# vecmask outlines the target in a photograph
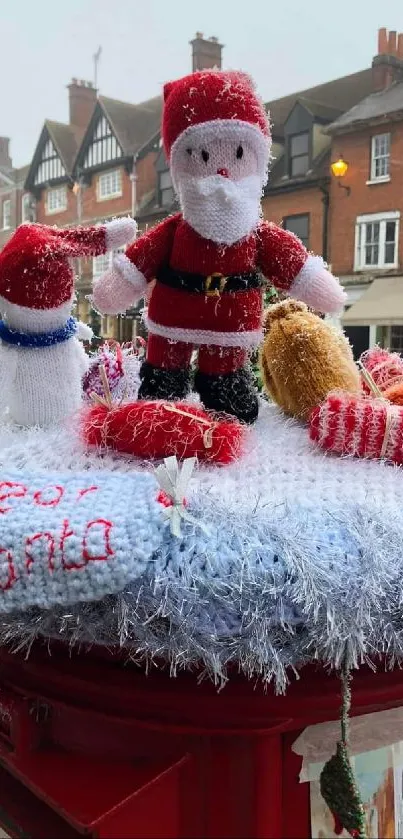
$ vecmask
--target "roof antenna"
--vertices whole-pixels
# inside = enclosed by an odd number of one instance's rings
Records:
[[[95,90],[97,90],[98,70],[98,65],[102,51],[102,47],[100,46],[99,46],[97,51],[96,52],[93,56],[94,68],[94,84]]]

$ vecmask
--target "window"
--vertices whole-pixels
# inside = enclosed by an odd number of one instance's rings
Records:
[[[2,210],[2,228],[5,230],[11,227],[11,199],[7,199],[3,201]]]
[[[65,169],[57,153],[51,140],[48,139],[43,150],[40,163],[35,176],[35,185],[44,184],[54,179],[61,178],[66,174]]]
[[[107,270],[112,267],[113,256],[118,253],[124,253],[125,249],[123,246],[113,251],[100,255],[93,258],[93,280],[98,278]]]
[[[105,200],[114,197],[120,196],[122,193],[121,170],[117,169],[105,173],[99,176],[98,181],[98,200]]]
[[[109,161],[115,160],[122,157],[123,153],[106,119],[103,115],[99,120],[94,131],[91,143],[87,151],[84,159],[83,168],[88,169],[99,165]]]
[[[391,325],[390,328],[390,336],[389,347],[390,351],[400,353],[402,356],[403,352],[403,326],[399,325]]]
[[[376,214],[358,217],[356,228],[356,245],[355,270],[361,270],[367,268],[395,268],[398,264],[398,241],[400,212],[386,212],[382,214]]]
[[[169,206],[173,203],[174,197],[174,192],[171,177],[169,170],[159,173],[159,195],[160,196],[159,203],[161,207]]]
[[[33,220],[33,209],[31,205],[31,197],[29,193],[25,193],[22,197],[21,204],[21,218],[22,222],[29,222]]]
[[[371,145],[371,171],[370,176],[372,181],[379,180],[388,180],[390,176],[390,133],[373,136],[372,138]]]
[[[47,191],[46,214],[51,214],[65,211],[67,207],[67,192],[66,187],[58,187],[60,188],[50,189]]]
[[[306,174],[309,168],[309,132],[291,136],[289,142],[289,175],[292,177],[298,176]]]
[[[283,219],[283,223],[284,229],[294,233],[299,238],[307,249],[309,245],[309,214],[299,214],[301,215],[288,216]]]

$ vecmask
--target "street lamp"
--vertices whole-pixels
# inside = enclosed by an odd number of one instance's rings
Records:
[[[351,192],[351,188],[341,183],[341,179],[345,177],[349,167],[348,163],[344,160],[343,155],[339,155],[339,158],[331,164],[331,170],[333,175],[337,180],[339,188],[345,189],[349,196]]]

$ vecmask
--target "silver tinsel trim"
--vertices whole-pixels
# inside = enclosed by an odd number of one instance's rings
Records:
[[[198,667],[220,687],[234,667],[248,677],[275,683],[278,693],[286,689],[289,671],[312,659],[339,668],[347,648],[352,667],[385,653],[391,665],[403,658],[402,586],[403,572],[403,522],[391,518],[391,510],[374,504],[367,509],[336,509],[299,510],[297,519],[294,508],[266,509],[263,504],[251,505],[241,523],[213,498],[203,500],[203,511],[194,503],[192,513],[214,523],[214,536],[207,536],[189,525],[181,538],[167,538],[164,552],[156,555],[147,575],[136,581],[128,590],[95,603],[44,612],[37,610],[0,618],[0,643],[28,652],[36,638],[56,638],[74,646],[86,643],[124,649],[128,657],[137,661],[169,664],[173,676],[180,670]],[[220,536],[225,525],[226,542]]]

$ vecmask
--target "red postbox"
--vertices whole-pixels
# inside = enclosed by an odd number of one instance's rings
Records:
[[[148,674],[138,666],[124,664],[120,657],[97,649],[79,655],[61,647],[35,647],[28,658],[0,650],[0,823],[10,836],[55,837],[160,837],[248,837],[282,839],[310,836],[309,785],[299,783],[300,758],[291,751],[292,744],[304,726],[339,717],[340,685],[337,675],[329,675],[320,667],[304,667],[298,680],[293,680],[285,696],[276,696],[272,689],[234,674],[220,693],[209,681],[198,682],[196,673],[185,673],[171,679],[167,670],[152,669]],[[355,674],[353,684],[353,714],[367,713],[403,704],[403,676],[399,670],[374,672],[363,668]]]

